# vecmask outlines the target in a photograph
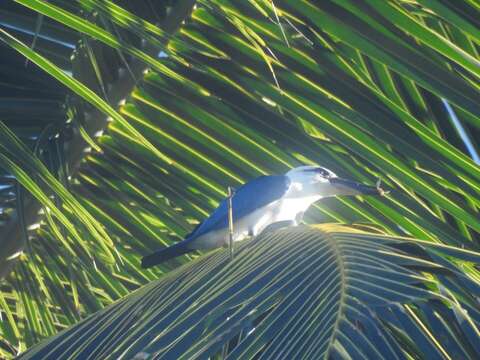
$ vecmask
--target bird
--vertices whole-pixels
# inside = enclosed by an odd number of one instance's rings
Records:
[[[238,188],[231,199],[231,204],[233,223],[233,242],[256,236],[268,229],[272,230],[276,227],[295,226],[301,222],[304,214],[312,204],[323,198],[338,196],[373,195],[384,195],[388,193],[380,187],[380,179],[374,187],[339,177],[332,171],[324,167],[311,165],[297,167],[290,170],[283,175],[269,175],[261,176],[250,181]],[[143,268],[148,268],[184,254],[198,250],[208,250],[224,246],[229,243],[228,207],[228,199],[224,199],[208,218],[202,222],[182,241],[144,257],[141,264]]]

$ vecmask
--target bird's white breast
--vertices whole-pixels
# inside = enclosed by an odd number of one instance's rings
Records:
[[[280,199],[262,207],[234,222],[233,226],[234,234],[234,241],[239,241],[244,239],[249,236],[255,236],[259,234],[269,225],[276,222],[293,220],[291,221],[295,221],[298,214],[306,211],[311,204],[319,199],[319,196],[305,196],[307,197],[295,198],[293,197]],[[228,242],[228,229],[221,229],[215,231],[209,232],[198,238],[195,242],[195,249],[208,249],[222,246]]]
[[[322,197],[315,195],[313,196],[308,196],[296,198],[293,197],[291,198],[288,197],[282,200],[279,209],[278,214],[275,220],[276,221],[295,220],[298,214],[306,211],[311,205],[313,203]]]

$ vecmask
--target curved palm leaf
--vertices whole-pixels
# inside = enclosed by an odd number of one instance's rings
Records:
[[[308,358],[402,359],[411,357],[438,358],[477,358],[480,354],[479,342],[480,308],[476,299],[480,292],[478,273],[471,264],[480,263],[480,254],[451,247],[408,239],[375,234],[337,225],[320,225],[312,227],[290,228],[267,234],[239,245],[231,262],[226,250],[218,250],[182,267],[151,283],[57,336],[28,351],[21,358],[63,359],[68,358],[156,358],[160,359],[235,358],[289,359]]]

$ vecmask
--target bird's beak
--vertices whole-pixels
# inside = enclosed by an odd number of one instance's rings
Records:
[[[380,179],[375,186],[370,186],[350,180],[336,177],[329,179],[330,183],[338,189],[338,195],[380,195],[382,196],[387,194],[388,192],[381,188],[380,183]]]

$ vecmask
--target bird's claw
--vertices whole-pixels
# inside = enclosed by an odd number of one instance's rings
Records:
[[[390,191],[388,191],[384,190],[381,186],[381,178],[379,178],[376,183],[376,186],[377,190],[381,196],[384,196],[390,193]]]

